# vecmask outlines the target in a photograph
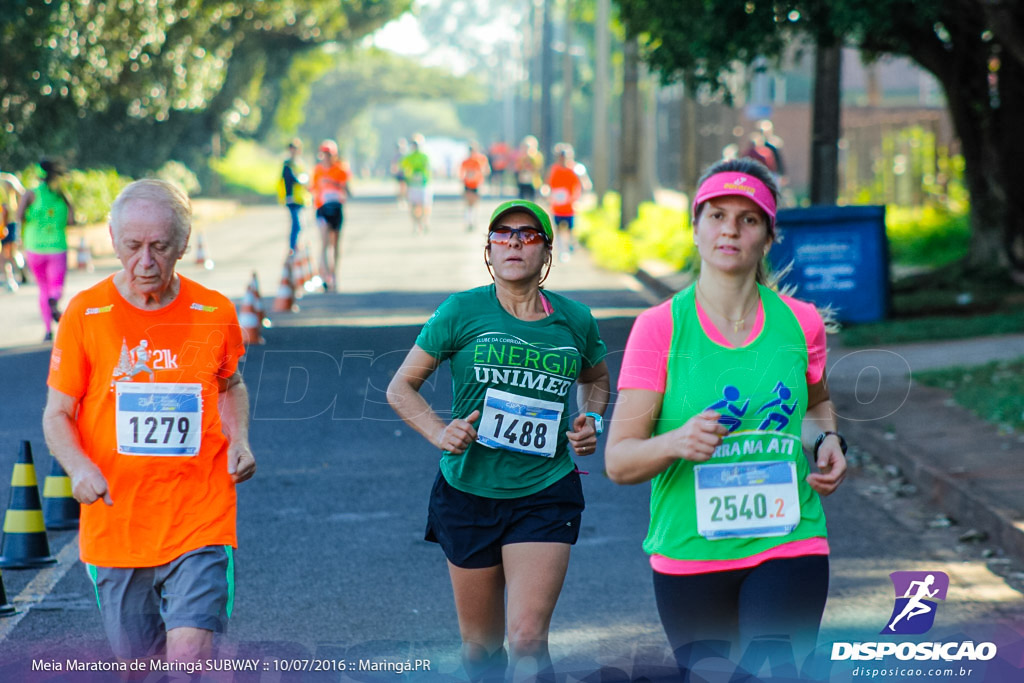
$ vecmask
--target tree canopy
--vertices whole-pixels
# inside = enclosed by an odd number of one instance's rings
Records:
[[[353,42],[408,9],[412,0],[285,0],[278,2],[243,0],[10,0],[0,4],[0,44],[4,57],[0,62],[0,159],[5,165],[26,163],[43,153],[64,152],[83,164],[109,164],[130,171],[158,166],[171,155],[208,145],[212,134],[257,131],[269,125],[280,96],[280,83],[294,55],[324,42]]]
[[[967,183],[972,197],[972,241],[970,261],[979,267],[1010,263],[1024,273],[1024,193],[1014,191],[1015,168],[1024,154],[1024,140],[1019,133],[1019,113],[1024,102],[1024,3],[995,0],[784,0],[773,2],[717,0],[617,0],[629,32],[643,39],[646,59],[669,81],[684,79],[692,90],[704,85],[721,91],[737,62],[751,68],[759,58],[778,58],[793,38],[835,36],[870,55],[891,54],[908,56],[934,75],[942,85],[965,158]]]

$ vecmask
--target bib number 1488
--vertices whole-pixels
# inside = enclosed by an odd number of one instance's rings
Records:
[[[517,418],[509,418],[510,422],[505,428],[505,415],[501,413],[495,413],[495,428],[493,434],[494,439],[504,438],[510,445],[517,445],[523,448],[534,448],[538,450],[544,450],[547,440],[547,424],[542,422],[535,425],[531,420],[521,420]]]

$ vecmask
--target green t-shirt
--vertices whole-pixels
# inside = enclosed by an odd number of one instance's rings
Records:
[[[403,158],[401,163],[408,185],[412,187],[419,187],[426,186],[430,178],[430,166],[428,157],[423,151],[416,151]]]
[[[40,254],[61,253],[67,251],[67,242],[66,231],[68,220],[68,206],[63,196],[51,190],[44,182],[34,189],[34,198],[27,210],[22,231],[22,240],[25,251]]]
[[[440,468],[448,483],[462,491],[481,496],[504,499],[522,497],[544,489],[574,469],[568,446],[570,388],[582,370],[602,362],[607,350],[588,307],[557,294],[544,291],[554,311],[542,320],[524,321],[512,316],[499,304],[494,284],[451,295],[425,324],[415,343],[436,359],[450,361],[454,395],[452,418],[463,418],[480,409],[482,416],[475,424],[479,438],[461,456],[443,451]]]
[[[695,290],[693,286],[675,295],[672,304],[673,329],[662,409],[654,430],[658,435],[680,427],[694,415],[709,409],[716,410],[729,431],[709,461],[700,464],[680,459],[652,480],[650,528],[643,546],[646,552],[680,560],[728,560],[748,557],[788,542],[827,535],[825,518],[819,495],[805,481],[810,469],[800,439],[808,397],[806,378],[808,355],[806,338],[796,316],[779,296],[764,286],[759,286],[765,317],[764,328],[752,342],[739,348],[726,348],[709,339],[699,321],[695,305]]]

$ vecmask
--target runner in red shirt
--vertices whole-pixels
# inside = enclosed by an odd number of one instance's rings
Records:
[[[479,151],[479,145],[475,142],[471,142],[469,146],[469,155],[460,165],[459,176],[464,184],[464,194],[466,203],[465,218],[468,232],[474,230],[476,216],[476,207],[479,201],[479,190],[490,173],[490,166],[486,156]]]
[[[322,242],[320,269],[324,290],[329,291],[336,291],[337,270],[340,262],[340,236],[344,221],[344,205],[349,195],[349,181],[351,174],[348,164],[340,158],[337,143],[329,139],[322,141],[319,152],[319,162],[314,169],[312,181],[317,220],[321,230]]]
[[[581,197],[584,190],[584,183],[576,171],[572,147],[567,143],[560,143],[555,150],[556,159],[550,170],[546,183],[548,198],[557,229],[557,243],[560,260],[568,261],[575,248],[575,242],[572,232],[574,226],[575,202]]]
[[[511,161],[511,150],[508,144],[501,139],[492,143],[488,150],[488,158],[491,169],[491,193],[501,198],[504,193],[504,174]]]

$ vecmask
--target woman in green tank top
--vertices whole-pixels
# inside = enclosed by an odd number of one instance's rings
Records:
[[[59,308],[67,267],[67,243],[66,230],[69,225],[74,223],[74,213],[72,204],[61,185],[61,181],[67,171],[59,160],[44,159],[39,163],[44,175],[40,185],[24,194],[18,209],[18,221],[21,226],[21,238],[26,258],[39,288],[40,311],[45,330],[44,342],[52,340],[52,323],[59,322],[61,312]]]
[[[844,478],[846,444],[838,432],[824,377],[824,324],[813,306],[778,294],[766,286],[762,263],[774,238],[778,191],[770,170],[751,158],[718,162],[703,175],[693,205],[694,238],[702,263],[697,283],[637,318],[625,350],[606,453],[606,471],[612,480],[625,485],[651,481],[651,523],[643,547],[650,555],[659,614],[680,668],[689,673],[693,661],[713,655],[739,661],[748,645],[757,638],[788,636],[786,648],[802,665],[814,649],[828,588],[828,543],[820,497],[832,493]],[[812,453],[817,471],[812,473],[804,449]]]

